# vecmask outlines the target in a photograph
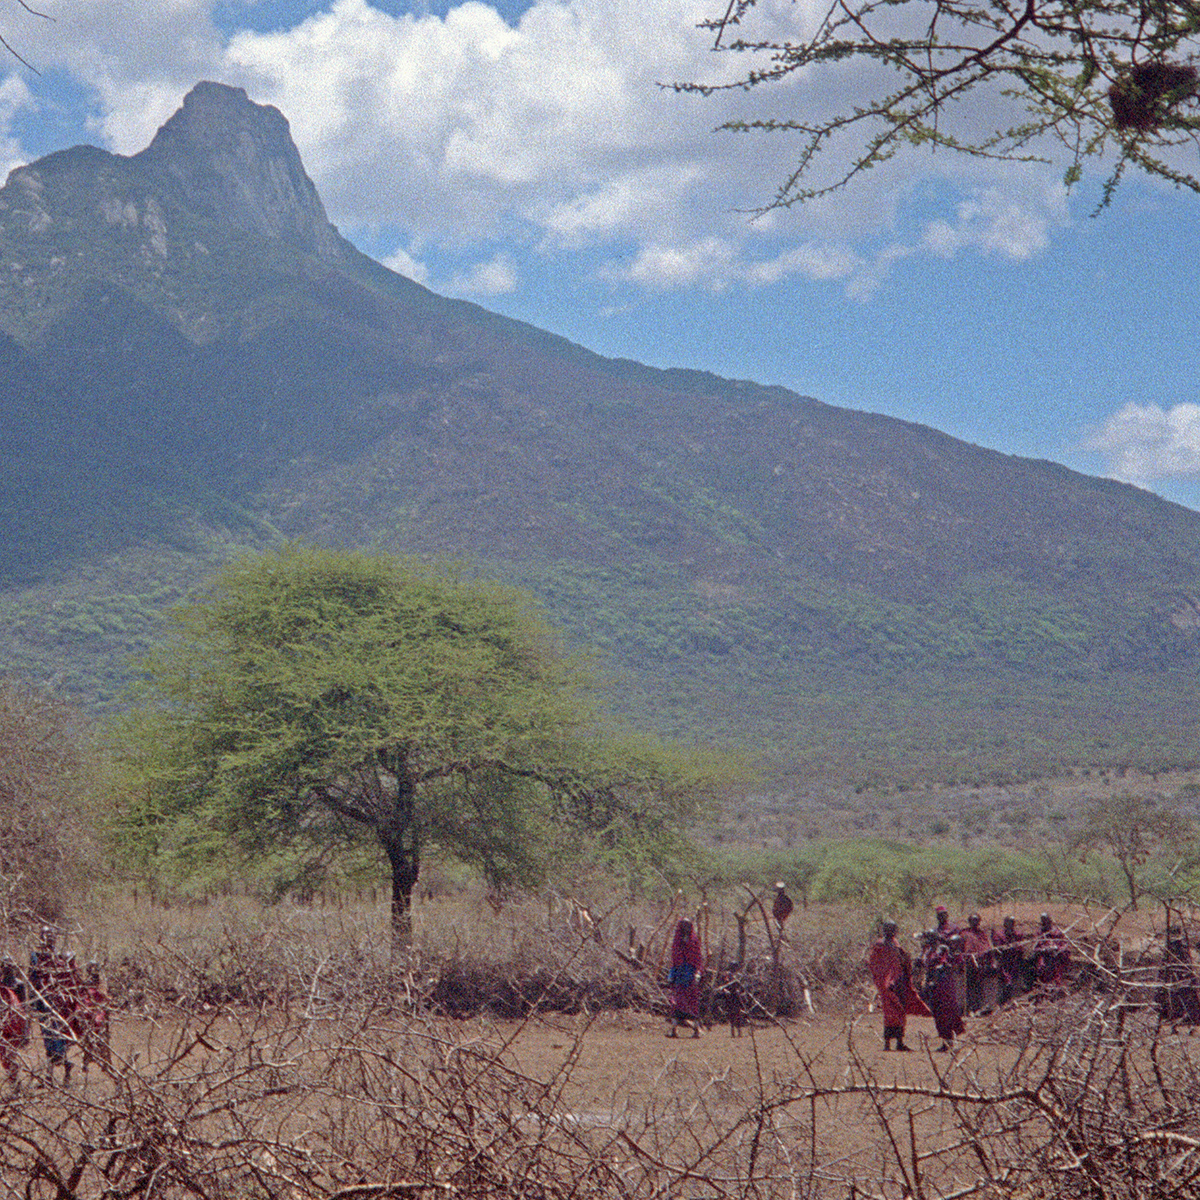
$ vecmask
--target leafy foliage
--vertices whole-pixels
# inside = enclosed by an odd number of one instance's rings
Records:
[[[700,759],[605,736],[584,665],[560,654],[557,638],[524,592],[393,557],[288,546],[272,554],[236,559],[219,573],[204,598],[174,610],[172,638],[144,662],[152,700],[125,723],[129,795],[127,840],[148,862],[162,855],[196,862],[227,853],[230,842],[259,857],[293,841],[317,856],[373,838],[389,863],[397,934],[407,938],[411,897],[425,852],[433,848],[473,864],[497,887],[532,884],[541,876],[548,856],[589,845],[612,859],[663,861],[679,846],[678,825],[709,781]]]
[[[1200,17],[1190,0],[1148,4],[1137,0],[1032,0],[1015,4],[1000,0],[980,4],[955,0],[864,0],[829,5],[811,22],[806,8],[796,7],[792,36],[777,33],[778,12],[759,10],[758,0],[731,0],[724,13],[706,22],[718,49],[748,56],[756,63],[729,87],[752,88],[817,73],[832,75],[855,100],[834,113],[730,122],[723,127],[737,131],[793,132],[802,138],[796,167],[766,208],[784,207],[836,191],[907,146],[930,146],[983,158],[1027,161],[1039,157],[1047,139],[1066,149],[1066,183],[1078,182],[1086,159],[1112,151],[1117,159],[1105,186],[1104,204],[1128,166],[1200,192],[1200,178],[1177,163],[1174,150],[1200,141],[1200,78],[1197,71]],[[847,162],[836,165],[829,182],[809,183],[817,162],[846,133],[856,140]],[[975,131],[968,120],[954,122],[954,109],[968,108],[976,92],[988,115],[1011,112],[1013,123]],[[711,93],[713,86],[678,83],[678,90]]]

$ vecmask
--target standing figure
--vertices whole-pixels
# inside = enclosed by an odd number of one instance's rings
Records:
[[[741,1037],[744,1029],[748,1022],[745,990],[741,979],[742,963],[738,962],[731,965],[725,973],[724,979],[719,990],[723,994],[725,1010],[729,1021],[731,1037]]]
[[[1000,988],[998,999],[999,1006],[1008,1003],[1017,993],[1027,991],[1029,986],[1025,956],[1026,935],[1017,931],[1014,916],[1004,916],[1002,932],[992,932],[992,940],[996,949]]]
[[[93,1060],[107,1070],[111,1065],[109,1005],[110,999],[101,984],[99,963],[93,959],[87,963],[84,980],[80,981],[77,1005],[70,1019],[70,1029],[82,1049],[82,1070],[86,1075]]]
[[[1035,938],[1034,949],[1034,970],[1039,988],[1046,998],[1057,999],[1064,995],[1067,972],[1070,962],[1070,951],[1068,942],[1061,929],[1054,925],[1048,912],[1040,915],[1040,926]]]
[[[867,965],[879,994],[884,1023],[884,1051],[890,1050],[893,1039],[899,1052],[912,1050],[903,1042],[907,1015],[928,1017],[932,1014],[912,985],[912,961],[910,955],[896,942],[897,924],[891,920],[885,920],[882,925],[882,937],[871,946],[866,958]]]
[[[957,1036],[965,1032],[960,994],[960,979],[963,969],[963,940],[961,934],[955,934],[946,942],[934,941],[927,952],[925,967],[925,999],[933,1015],[937,1032],[942,1041],[939,1052],[947,1052]]]
[[[958,926],[950,922],[949,913],[946,907],[938,904],[935,909],[936,924],[933,932],[941,942],[947,943],[951,937],[962,932]]]
[[[787,920],[793,912],[794,906],[793,902],[786,892],[784,882],[780,881],[775,883],[775,895],[772,907],[772,912],[781,932]]]
[[[29,1039],[27,1019],[25,1013],[25,987],[18,974],[15,963],[6,955],[0,964],[0,1065],[11,1084],[17,1080],[19,1051],[27,1045]]]
[[[672,943],[671,964],[668,980],[671,994],[672,1012],[667,1036],[676,1037],[678,1027],[691,1028],[693,1038],[699,1037],[699,1014],[700,1001],[699,978],[703,968],[702,948],[690,920],[684,918],[678,922]]]
[[[995,958],[991,937],[981,928],[981,917],[979,913],[971,913],[968,919],[968,928],[962,933],[965,962],[965,1010],[968,1015],[980,1012],[984,1005],[984,983],[996,973]]]
[[[47,1060],[47,1079],[53,1084],[55,1065],[63,1066],[63,1085],[69,1084],[72,1067],[68,1054],[68,1046],[71,1039],[70,1022],[76,1008],[81,983],[72,957],[56,952],[54,931],[49,927],[43,926],[38,949],[31,953],[29,977],[32,1006],[38,1016]]]
[[[1166,949],[1160,973],[1160,985],[1156,993],[1156,1007],[1161,1019],[1191,1025],[1200,1024],[1200,999],[1189,946],[1181,930],[1171,927],[1167,931]]]

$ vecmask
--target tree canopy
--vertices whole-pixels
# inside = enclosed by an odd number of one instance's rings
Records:
[[[680,844],[680,825],[713,780],[705,758],[609,729],[585,663],[566,655],[529,594],[453,570],[395,557],[295,546],[239,559],[222,570],[201,597],[174,610],[170,637],[147,660],[144,700],[122,729],[127,795],[126,841],[149,859],[201,860],[239,848],[249,855],[272,853],[284,844],[308,848],[311,863],[372,836],[390,864],[393,930],[402,941],[411,935],[411,900],[424,856],[433,848],[474,865],[496,886],[533,883],[551,855],[562,858],[583,848],[614,861],[666,863]]]
[[[1046,160],[1048,146],[1058,145],[1068,185],[1079,180],[1086,159],[1110,153],[1114,163],[1105,183],[1104,204],[1129,166],[1193,190],[1200,190],[1200,179],[1171,153],[1181,145],[1200,145],[1200,88],[1197,65],[1200,48],[1200,8],[1190,0],[914,0],[834,0],[819,10],[795,3],[787,16],[758,0],[731,0],[725,11],[706,22],[720,51],[748,56],[751,67],[723,87],[748,89],[809,75],[851,101],[829,113],[791,115],[727,122],[725,130],[798,133],[801,143],[794,169],[764,208],[785,207],[838,190],[906,145],[926,145],[989,159]],[[976,93],[988,127],[950,119]],[[683,82],[678,90],[712,93],[718,86]],[[840,159],[832,148],[845,136],[849,141],[848,156]],[[826,177],[816,169],[832,153],[836,161]],[[778,21],[791,22],[795,36],[780,36]],[[997,114],[1012,114],[1012,122],[990,128]]]

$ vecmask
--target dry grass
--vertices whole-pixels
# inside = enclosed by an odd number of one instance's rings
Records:
[[[386,904],[371,900],[298,906],[290,902],[268,907],[244,897],[215,898],[204,904],[163,907],[133,893],[118,895],[63,929],[63,948],[73,950],[80,961],[97,960],[117,1002],[130,1009],[195,1008],[234,1004],[289,1009],[314,1004],[342,1004],[355,995],[394,991],[407,1004],[458,1017],[482,1011],[508,1018],[539,1010],[568,1012],[661,1007],[668,937],[684,908],[682,900],[658,906],[625,902],[604,910],[555,896],[491,904],[481,891],[423,902],[415,910],[413,950],[398,961],[392,957]],[[747,923],[743,979],[762,1010],[793,1012],[807,989],[822,992],[828,1004],[857,989],[861,948],[870,931],[865,914],[847,909],[797,910],[781,947],[777,974],[765,925],[755,913]],[[734,962],[738,950],[737,907],[715,903],[701,915],[713,972]],[[33,930],[17,921],[6,928],[3,950],[22,962]]]
[[[717,1072],[674,1049],[645,1091],[620,1090],[583,1108],[582,1060],[594,1025],[580,1019],[553,1070],[533,1073],[515,1050],[519,1036],[545,1036],[527,1025],[497,1027],[397,1011],[393,996],[357,996],[353,1004],[309,1012],[229,1007],[205,1013],[172,1011],[126,1023],[111,1075],[66,1088],[36,1086],[28,1079],[0,1103],[0,1200],[196,1200],[359,1200],[379,1196],[648,1200],[794,1200],[983,1197],[1013,1200],[1190,1200],[1200,1188],[1200,1077],[1193,1040],[1169,1035],[1111,998],[1013,1010],[971,1048],[950,1057],[878,1055],[874,1028],[866,1039],[853,1023],[817,1047],[799,1024],[782,1029],[782,1056],[769,1061],[757,1037],[745,1041],[741,1070]]]
[[[114,902],[70,935],[76,954],[98,954],[123,1005],[110,1073],[67,1088],[36,1083],[28,1070],[0,1103],[0,1200],[363,1200],[385,1196],[647,1200],[815,1200],[986,1197],[990,1200],[1189,1200],[1200,1192],[1200,1042],[1160,1027],[1099,959],[1091,988],[1059,1004],[1026,1004],[975,1026],[973,1042],[952,1056],[879,1054],[877,1016],[864,1025],[855,1016],[853,980],[871,914],[799,910],[781,959],[797,979],[809,979],[827,1013],[820,1020],[778,1023],[721,1049],[737,1048],[736,1071],[700,1043],[654,1041],[656,1068],[635,1088],[627,1075],[603,1092],[585,1075],[599,1007],[657,1005],[660,943],[681,906],[592,913],[590,923],[569,903],[488,904],[469,897],[426,904],[419,913],[420,946],[401,960],[390,959],[383,906],[262,909],[234,899],[182,910]],[[738,908],[708,913],[710,951],[735,938]],[[447,1018],[458,1010],[527,1014],[516,1025]],[[760,965],[770,960],[766,930],[750,930],[747,947]],[[532,1024],[534,1010],[576,1012],[551,1027]],[[630,925],[644,946],[641,971],[628,962]],[[557,1055],[530,1059],[527,1046],[551,1038]],[[635,1054],[628,1037],[605,1055]],[[40,1046],[30,1046],[27,1066],[40,1063]]]

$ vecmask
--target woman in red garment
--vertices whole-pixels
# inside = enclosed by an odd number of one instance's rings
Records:
[[[867,955],[867,964],[879,993],[884,1022],[884,1051],[890,1050],[893,1039],[899,1052],[912,1049],[903,1042],[907,1015],[932,1016],[930,1010],[920,998],[911,982],[912,966],[911,956],[896,943],[897,927],[895,921],[883,921],[882,930],[883,936],[873,944]]]
[[[99,963],[93,960],[87,964],[85,976],[80,986],[77,1006],[70,1019],[70,1027],[82,1051],[82,1071],[87,1074],[91,1062],[96,1062],[105,1070],[111,1067],[109,1004],[110,998],[103,988],[100,980]]]
[[[703,967],[703,958],[699,937],[695,932],[691,921],[685,918],[677,923],[672,945],[670,973],[668,979],[671,994],[672,1012],[667,1036],[675,1038],[679,1027],[691,1028],[693,1037],[699,1037],[699,1007],[700,1003],[699,980]]]
[[[11,1083],[17,1080],[19,1052],[29,1041],[28,1024],[25,1014],[25,988],[18,975],[13,961],[6,956],[0,966],[0,1066]]]
[[[926,958],[925,969],[926,978],[925,995],[935,1021],[937,1032],[943,1042],[937,1049],[944,1053],[951,1048],[956,1037],[965,1032],[959,984],[964,965],[963,942],[960,934],[954,934],[947,943],[935,943]]]
[[[992,934],[993,943],[997,950],[1000,979],[1000,991],[997,1002],[1001,1005],[1006,1004],[1018,994],[1029,990],[1030,985],[1025,957],[1027,934],[1017,931],[1014,916],[1004,916],[1002,932]]]

